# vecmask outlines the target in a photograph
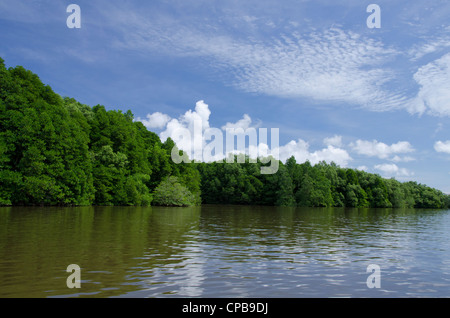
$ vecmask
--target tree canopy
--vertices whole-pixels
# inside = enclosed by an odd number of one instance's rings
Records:
[[[260,164],[240,164],[236,162],[232,163],[197,163],[201,176],[202,203],[275,205],[286,206],[331,207],[349,207],[400,208],[404,207],[413,208],[446,208],[450,206],[450,196],[438,190],[412,181],[402,183],[394,179],[387,179],[375,174],[348,168],[342,168],[333,163],[321,162],[313,166],[309,161],[299,164],[292,155],[284,164],[280,161],[278,173],[271,175],[263,175],[258,173]]]
[[[165,177],[171,176],[178,177],[183,186],[195,196],[200,197],[200,176],[194,166],[182,163],[176,165],[170,158],[170,152],[174,143],[169,138],[164,144],[155,133],[148,131],[141,122],[133,121],[132,111],[107,110],[101,105],[92,107],[80,103],[73,98],[61,97],[41,82],[38,76],[20,66],[6,69],[3,60],[0,61],[0,205],[149,205],[152,201],[152,193]]]

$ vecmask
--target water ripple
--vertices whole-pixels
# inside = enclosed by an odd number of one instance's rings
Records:
[[[141,210],[114,208],[97,210],[59,210],[53,214],[46,211],[12,215],[0,214],[4,225],[1,234],[4,240],[0,242],[0,297],[35,296],[44,297],[450,297],[450,211],[392,210],[303,209],[260,207],[203,207],[191,209],[159,209]],[[82,292],[65,288],[66,266],[78,262],[82,268]],[[378,264],[381,269],[381,289],[372,289],[367,286],[368,264]]]

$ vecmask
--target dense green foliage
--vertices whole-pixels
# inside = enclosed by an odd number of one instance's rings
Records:
[[[71,98],[63,98],[41,82],[38,76],[20,66],[7,69],[0,57],[0,205],[165,205],[182,206],[207,203],[329,207],[334,206],[365,207],[400,207],[441,208],[450,206],[450,197],[435,189],[413,182],[401,183],[393,179],[388,180],[374,174],[339,167],[333,164],[322,163],[312,166],[309,162],[298,164],[292,156],[285,164],[280,162],[277,174],[260,174],[261,163],[187,163],[175,164],[171,159],[171,151],[175,144],[170,138],[163,143],[155,133],[148,131],[141,122],[135,122],[131,111],[106,110],[104,106],[99,105],[92,107],[82,104]]]
[[[328,164],[324,162],[312,166],[309,161],[301,164],[296,163],[295,157],[290,157],[285,164],[280,162],[278,173],[271,175],[264,175],[259,173],[260,163],[254,164],[247,163],[243,164],[236,163],[205,163],[197,164],[202,178],[202,198],[204,203],[276,205],[285,206],[336,207],[352,207],[399,208],[403,207],[418,208],[443,208],[450,207],[450,197],[440,191],[415,182],[408,182],[402,183],[394,179],[385,179],[378,175],[362,171],[340,167],[334,164]]]
[[[171,176],[161,182],[155,190],[154,193],[154,204],[162,206],[187,206],[198,205],[200,202],[200,197],[193,194],[184,186],[180,184],[177,177]]]
[[[41,82],[38,76],[20,66],[7,69],[0,58],[0,205],[149,205],[152,201],[152,193],[164,178],[174,175],[195,196],[200,197],[200,175],[193,165],[185,164],[174,164],[170,156],[174,143],[170,138],[163,144],[156,134],[147,130],[141,122],[134,122],[132,112],[107,111],[104,106],[97,105],[91,108],[70,98],[62,98]]]

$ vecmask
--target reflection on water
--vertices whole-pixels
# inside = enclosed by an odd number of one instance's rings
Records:
[[[0,208],[0,297],[283,297],[450,297],[450,211],[373,209],[326,209],[230,206],[203,206],[190,208],[132,207],[80,207],[74,208],[12,207]],[[366,284],[367,277],[366,268],[370,263],[381,266],[381,289],[369,289]],[[69,264],[78,264],[81,268],[81,289],[69,289],[66,285],[67,274],[66,269]]]

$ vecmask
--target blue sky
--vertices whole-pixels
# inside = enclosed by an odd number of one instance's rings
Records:
[[[374,0],[324,1],[303,0],[291,1],[240,0],[202,1],[76,1],[0,0],[0,55],[8,66],[21,65],[37,74],[60,95],[69,96],[91,106],[102,104],[108,109],[131,110],[135,116],[163,138],[170,133],[170,127],[189,125],[189,118],[195,115],[205,120],[208,127],[252,127],[279,128],[280,159],[294,155],[299,162],[307,159],[314,163],[320,160],[334,161],[342,166],[361,169],[403,181],[414,180],[450,193],[450,22],[450,1],[378,1]],[[68,28],[66,7],[73,2],[81,7],[81,28]],[[381,8],[381,28],[368,28],[366,21],[370,14],[365,10],[372,2]]]

